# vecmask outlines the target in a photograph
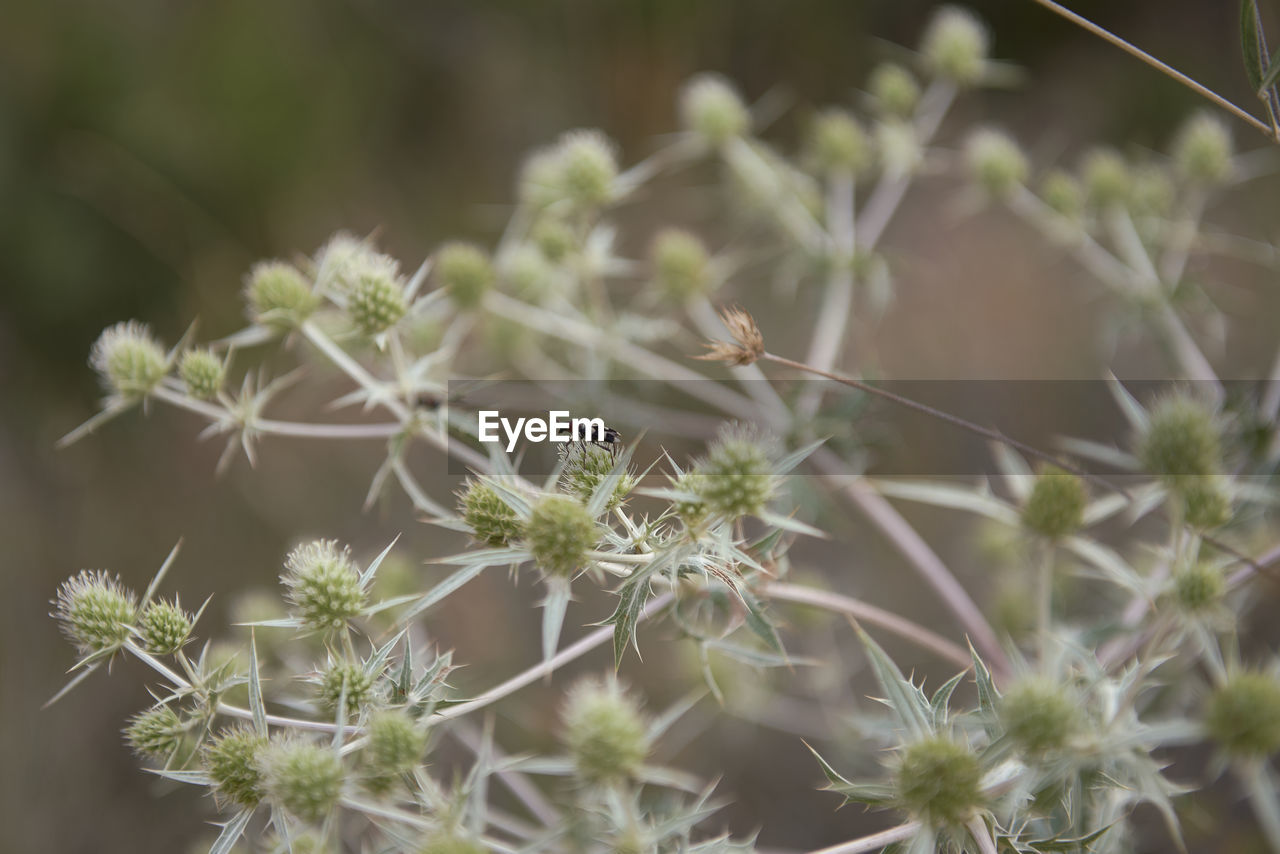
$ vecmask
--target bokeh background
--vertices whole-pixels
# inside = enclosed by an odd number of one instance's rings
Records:
[[[799,116],[820,105],[853,102],[869,68],[915,42],[934,4],[915,0],[714,0],[647,2],[384,2],[337,0],[186,3],[0,2],[0,629],[0,852],[180,852],[208,837],[209,804],[191,791],[172,791],[141,772],[118,735],[125,718],[145,704],[142,672],[128,661],[95,677],[60,704],[41,712],[73,658],[46,612],[58,582],[82,567],[109,567],[141,588],[179,536],[185,545],[168,584],[189,604],[215,594],[205,625],[226,625],[231,590],[274,589],[281,557],[299,538],[321,534],[349,540],[366,557],[402,530],[407,555],[439,555],[455,544],[414,520],[401,499],[362,515],[359,506],[378,451],[273,443],[253,471],[241,460],[220,480],[213,473],[220,446],[196,441],[194,421],[168,411],[131,415],[71,449],[54,451],[55,440],[94,411],[99,391],[84,358],[103,326],[136,316],[173,342],[193,317],[210,337],[239,327],[241,277],[255,259],[312,251],[337,229],[379,233],[382,245],[412,266],[445,238],[494,239],[506,213],[522,154],[570,127],[599,126],[633,162],[675,125],[674,95],[696,70],[723,71],[753,100],[769,93]],[[911,260],[898,268],[898,299],[881,329],[882,360],[898,377],[1096,377],[1100,363],[1091,331],[1101,294],[1025,228],[999,215],[955,216],[946,187],[925,183],[902,210],[887,243]],[[966,97],[941,135],[952,142],[974,121],[1002,123],[1025,141],[1037,166],[1070,161],[1088,143],[1158,148],[1199,101],[1192,94],[1026,1],[976,0],[970,5],[992,24],[996,56],[1023,68],[1023,85]],[[725,773],[723,822],[739,834],[763,825],[762,846],[816,848],[880,825],[815,790],[820,775],[795,738],[731,716],[696,721],[673,759],[690,769]],[[1240,103],[1249,103],[1239,56],[1235,4],[1213,0],[1080,0],[1072,5]],[[463,684],[482,685],[524,666],[537,643],[532,587],[497,576],[478,582],[436,618],[435,635],[472,665]],[[876,537],[852,525],[811,562],[831,572],[836,587],[951,625],[900,573],[874,571],[895,562]],[[1221,361],[1242,377],[1257,374],[1275,344],[1277,305],[1262,272],[1242,267],[1218,295],[1229,316],[1273,318],[1233,337]],[[536,687],[499,709],[516,747],[549,745],[556,685]],[[1189,839],[1199,851],[1242,851],[1222,817],[1235,807],[1230,791],[1203,796],[1188,813]],[[1219,220],[1256,236],[1275,238],[1275,182],[1264,182],[1214,211]],[[678,697],[689,674],[657,652],[626,674],[660,698]],[[986,598],[980,565],[962,551],[949,553],[981,600]],[[941,543],[956,533],[942,513],[913,516]],[[854,698],[871,692],[866,679],[830,689]],[[783,117],[775,138],[793,139],[797,123]],[[1240,126],[1244,147],[1263,145]]]

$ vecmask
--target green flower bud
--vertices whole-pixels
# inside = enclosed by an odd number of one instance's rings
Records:
[[[1226,683],[1217,689],[1210,698],[1204,723],[1208,734],[1231,756],[1248,759],[1254,758],[1263,759],[1280,750],[1280,683],[1273,675],[1259,672],[1243,672],[1231,676]]]
[[[680,229],[669,228],[663,230],[655,237],[650,253],[655,284],[663,296],[673,301],[681,303],[706,294],[712,289],[712,281],[710,255],[701,240],[691,233]]]
[[[133,717],[125,731],[126,740],[132,749],[140,755],[154,760],[165,761],[177,752],[182,744],[185,729],[181,721],[170,705],[165,704],[155,706]]]
[[[618,164],[612,143],[600,131],[579,131],[567,132],[557,145],[560,162],[559,184],[564,197],[577,210],[591,210],[607,204],[615,199]]]
[[[264,789],[275,803],[304,821],[320,822],[327,817],[341,796],[345,772],[341,758],[329,747],[307,742],[293,741],[277,741],[264,752],[261,761]]]
[[[1079,728],[1081,723],[1076,702],[1052,682],[1040,679],[1029,679],[1013,684],[999,700],[998,714],[1008,736],[1019,749],[1028,755],[1041,756],[1061,749]]]
[[[435,267],[437,279],[457,307],[466,310],[477,308],[496,280],[496,275],[488,255],[478,247],[468,243],[457,242],[444,245],[437,253]]]
[[[122,586],[117,577],[108,576],[106,572],[84,570],[61,585],[54,603],[55,609],[53,615],[60,623],[63,631],[84,655],[117,649],[131,637],[131,625],[136,617],[136,595]]]
[[[887,116],[898,118],[907,118],[914,112],[920,96],[919,84],[909,70],[898,64],[887,63],[879,66],[872,72],[869,82],[869,90],[880,112]]]
[[[962,826],[983,806],[984,799],[981,789],[982,769],[979,759],[966,747],[946,737],[932,736],[908,745],[901,754],[896,771],[897,798],[903,808],[918,819],[934,825]]]
[[[476,541],[494,547],[506,546],[521,538],[522,531],[520,523],[515,513],[491,486],[480,480],[469,480],[459,498],[459,512]]]
[[[241,807],[254,808],[262,799],[262,775],[259,769],[259,762],[267,746],[267,739],[246,727],[238,727],[224,731],[205,748],[203,755],[204,768],[212,780],[215,794],[220,800],[229,801]]]
[[[1028,172],[1028,165],[1026,157],[1013,139],[1003,133],[992,130],[980,130],[971,135],[967,145],[966,156],[970,170],[978,184],[992,197],[1003,198],[1008,196],[1025,182]]]
[[[872,165],[874,154],[871,142],[866,132],[858,122],[848,111],[832,108],[819,113],[810,124],[808,144],[809,155],[819,170],[827,174],[857,174],[863,172]]]
[[[488,849],[477,840],[457,830],[442,830],[430,834],[420,845],[416,850],[417,854],[487,854]]]
[[[1148,428],[1138,437],[1137,454],[1145,470],[1160,477],[1172,488],[1181,490],[1189,486],[1193,479],[1217,474],[1222,464],[1221,431],[1213,412],[1203,403],[1185,394],[1160,400],[1150,411]]]
[[[758,515],[772,497],[777,487],[777,478],[772,470],[773,465],[770,449],[758,439],[742,432],[729,431],[724,434],[712,444],[706,456],[695,467],[697,493],[711,513],[729,519],[735,519],[744,515]]]
[[[1155,165],[1147,165],[1135,171],[1130,192],[1130,205],[1134,211],[1143,214],[1162,216],[1168,214],[1175,202],[1176,190],[1170,176],[1165,169]]]
[[[613,469],[617,461],[610,451],[590,445],[571,449],[567,454],[559,480],[560,490],[584,503],[588,502]],[[620,505],[635,486],[635,479],[630,472],[624,470],[614,487],[606,509],[611,510]]]
[[[1079,181],[1072,175],[1062,170],[1053,170],[1045,178],[1041,186],[1041,195],[1044,201],[1049,207],[1062,216],[1071,219],[1077,219],[1084,209],[1084,191]]]
[[[940,76],[963,86],[973,85],[981,79],[986,64],[989,48],[989,35],[983,23],[969,11],[955,6],[947,6],[938,10],[929,22],[922,40],[921,51],[931,69]]]
[[[707,518],[709,510],[705,501],[700,497],[704,488],[701,475],[693,471],[688,471],[680,474],[671,484],[671,489],[683,493],[689,497],[674,500],[672,506],[677,516],[689,530],[697,530]]]
[[[122,397],[134,399],[145,397],[157,386],[168,372],[169,364],[162,346],[154,337],[146,325],[133,321],[117,323],[104,330],[93,346],[90,357],[90,365],[96,371],[107,388]]]
[[[193,624],[191,615],[182,609],[176,601],[172,603],[161,600],[154,600],[146,606],[139,621],[138,628],[143,646],[148,652],[159,655],[173,654],[189,640]]]
[[[1058,540],[1075,533],[1082,525],[1087,496],[1083,481],[1077,476],[1065,473],[1055,467],[1047,466],[1039,473],[1021,512],[1022,523],[1031,531],[1051,540]]]
[[[179,374],[191,396],[200,399],[210,399],[215,397],[224,383],[226,370],[225,365],[212,351],[204,349],[186,351],[180,361]]]
[[[533,152],[526,160],[521,169],[518,188],[518,195],[523,204],[536,210],[544,209],[561,200],[562,194],[560,183],[561,165],[559,153],[555,148],[547,147]]]
[[[596,783],[620,780],[633,776],[647,756],[650,748],[646,725],[638,707],[623,691],[615,680],[603,681],[585,680],[577,683],[570,689],[561,715],[566,743],[578,774],[585,781]]]
[[[375,792],[385,791],[399,777],[414,770],[420,763],[427,746],[426,731],[411,717],[401,710],[376,712],[370,716],[367,727],[368,743],[362,754],[370,773],[365,784]]]
[[[365,335],[374,336],[387,331],[403,318],[408,310],[404,281],[399,277],[398,263],[387,258],[388,263],[372,264],[356,273],[348,284],[346,309],[353,322]],[[384,260],[387,256],[373,255],[373,257]]]
[[[1207,531],[1225,524],[1230,520],[1232,513],[1231,500],[1222,483],[1216,478],[1194,478],[1184,485],[1181,496],[1183,501],[1185,522],[1195,530]]]
[[[1208,113],[1200,113],[1189,120],[1180,131],[1173,145],[1173,161],[1179,174],[1190,181],[1206,184],[1217,184],[1229,178],[1232,170],[1233,145],[1230,132],[1226,124]]]
[[[576,243],[572,229],[561,220],[551,217],[543,216],[532,230],[531,237],[547,260],[554,264],[562,262],[574,248]]]
[[[360,614],[365,604],[366,594],[360,579],[360,575],[352,563],[349,548],[339,548],[335,540],[318,540],[294,549],[286,559],[286,571],[280,578],[288,591],[287,598],[305,628],[316,631],[336,630],[345,626],[347,621]]]
[[[890,119],[875,126],[876,145],[884,171],[891,175],[906,175],[916,171],[924,157],[916,129],[908,122]]]
[[[535,245],[523,244],[514,249],[503,261],[501,267],[501,278],[504,284],[512,293],[521,298],[536,303],[543,302],[556,291],[558,283],[556,273],[543,254]]]
[[[1118,153],[1109,149],[1095,149],[1086,156],[1081,167],[1088,203],[1097,208],[1105,208],[1120,204],[1124,204],[1129,197],[1132,183],[1128,164]]]
[[[599,536],[595,521],[579,501],[560,495],[546,495],[535,504],[524,531],[524,539],[539,567],[549,575],[568,576],[585,564],[587,552],[596,546]]]
[[[694,77],[684,87],[680,95],[678,108],[682,126],[700,137],[711,147],[719,147],[730,139],[742,136],[749,130],[750,116],[740,95],[729,83],[718,75],[702,74]]]
[[[321,673],[316,691],[318,700],[324,708],[330,711],[336,710],[345,692],[345,708],[348,715],[358,710],[369,702],[374,697],[374,677],[359,664],[346,662],[333,662]]]
[[[1198,616],[1214,612],[1218,609],[1226,592],[1226,581],[1220,569],[1207,563],[1194,563],[1179,569],[1173,576],[1168,595],[1174,606],[1183,613],[1194,616]]]
[[[299,326],[319,307],[320,299],[313,291],[310,284],[299,270],[292,265],[281,261],[265,261],[254,265],[245,281],[245,296],[248,306],[248,316],[253,322],[283,329],[290,329]]]

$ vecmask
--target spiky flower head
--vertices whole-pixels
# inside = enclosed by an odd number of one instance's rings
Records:
[[[191,396],[200,399],[212,399],[221,389],[225,380],[226,367],[223,361],[210,350],[203,348],[185,351],[179,363],[179,375]]]
[[[1021,516],[1023,524],[1031,531],[1050,540],[1058,540],[1075,533],[1083,525],[1083,516],[1088,501],[1083,479],[1052,466],[1046,466],[1037,476],[1031,491],[1022,507]]]
[[[136,321],[120,322],[105,329],[92,347],[89,363],[99,375],[104,385],[114,393],[128,399],[140,399],[150,393],[161,381],[170,369],[164,349],[147,326]]]
[[[750,116],[742,98],[732,85],[719,75],[701,74],[692,78],[684,87],[680,94],[678,108],[682,126],[700,137],[711,147],[719,147],[729,140],[743,135],[749,130]]]
[[[588,553],[597,543],[599,535],[595,521],[580,501],[562,495],[548,494],[535,504],[526,524],[523,537],[539,567],[550,576],[568,576],[586,563]]]
[[[317,698],[325,709],[331,711],[336,710],[345,696],[345,708],[348,715],[363,707],[373,698],[375,684],[373,675],[357,662],[336,661],[329,664],[320,674],[316,687]]]
[[[1005,133],[989,129],[975,131],[969,138],[966,148],[966,159],[974,180],[993,198],[1006,198],[1025,182],[1029,169],[1026,157],[1015,141]]]
[[[133,717],[125,731],[126,740],[132,749],[141,756],[157,760],[164,761],[177,752],[182,743],[185,729],[179,717],[170,705],[162,704],[153,707]]]
[[[365,604],[366,592],[353,562],[348,548],[339,546],[336,540],[317,540],[298,547],[291,552],[286,561],[286,569],[281,579],[287,590],[287,598],[305,628],[316,631],[328,631],[343,628],[348,621],[360,613]]]
[[[459,513],[477,541],[493,547],[507,546],[522,536],[522,527],[514,511],[490,485],[482,480],[469,480],[459,496]]]
[[[256,263],[245,279],[245,296],[249,317],[253,322],[281,329],[291,329],[300,325],[319,307],[320,299],[313,291],[310,283],[296,267],[284,261],[273,260]]]
[[[648,755],[650,747],[646,724],[638,706],[623,690],[616,680],[587,680],[576,683],[569,691],[561,715],[564,738],[578,775],[587,782],[604,782],[624,779],[633,775]]]
[[[1211,695],[1204,722],[1208,734],[1230,755],[1244,759],[1263,759],[1280,750],[1280,681],[1272,674],[1253,671],[1235,673]]]
[[[1072,735],[1079,730],[1081,724],[1078,703],[1060,687],[1048,679],[1028,678],[1016,683],[1008,688],[1000,699],[998,707],[999,718],[1008,736],[1017,747],[1027,755],[1041,756],[1061,749]]]
[[[1084,191],[1079,180],[1069,173],[1060,169],[1054,169],[1046,175],[1041,185],[1041,195],[1045,203],[1058,214],[1069,219],[1075,219],[1079,217],[1084,207]]]
[[[557,284],[556,272],[538,247],[529,242],[518,246],[501,261],[500,277],[505,287],[517,296],[536,303],[544,300],[556,290]]]
[[[708,517],[709,509],[702,497],[703,486],[702,482],[703,476],[695,471],[686,471],[681,473],[671,482],[671,489],[681,494],[681,498],[674,499],[672,508],[688,530],[697,530]]]
[[[882,114],[900,119],[908,117],[913,113],[920,97],[919,85],[912,73],[902,66],[894,63],[885,63],[876,67],[870,77],[868,87],[878,109]]]
[[[490,258],[483,250],[473,244],[462,242],[454,242],[444,245],[437,253],[435,263],[435,276],[455,305],[463,309],[474,309],[480,305],[485,295],[492,287],[497,278]]]
[[[1195,479],[1215,475],[1220,471],[1222,461],[1221,428],[1212,409],[1196,398],[1183,393],[1159,400],[1150,410],[1148,427],[1138,436],[1137,449],[1139,460],[1146,471],[1160,477],[1172,488],[1183,489]]]
[[[1193,616],[1201,616],[1214,613],[1219,609],[1226,591],[1226,580],[1220,568],[1205,562],[1194,562],[1180,568],[1174,573],[1168,592],[1168,596],[1174,606],[1182,613]]]
[[[807,144],[809,156],[819,171],[825,174],[838,174],[857,175],[870,167],[874,158],[874,152],[870,138],[862,126],[852,114],[843,109],[831,108],[818,113],[811,122]]]
[[[1207,531],[1225,524],[1230,520],[1232,513],[1231,498],[1220,479],[1212,477],[1200,477],[1191,480],[1185,484],[1181,494],[1184,510],[1184,519],[1189,526],[1196,530]]]
[[[651,246],[650,258],[655,284],[662,295],[675,302],[683,303],[706,294],[712,289],[711,260],[705,245],[697,236],[683,229],[665,228],[657,234]]]
[[[426,731],[408,714],[400,710],[385,710],[373,713],[369,719],[366,730],[368,742],[362,754],[368,770],[366,785],[374,791],[384,791],[396,778],[411,771],[418,766],[426,749],[427,741]]]
[[[405,284],[399,275],[397,266],[389,265],[380,269],[370,269],[357,276],[347,293],[347,312],[358,328],[365,334],[371,336],[380,334],[391,328],[404,317],[409,309],[405,294]]]
[[[1121,155],[1112,149],[1100,148],[1090,151],[1084,158],[1081,169],[1086,198],[1091,206],[1102,209],[1123,204],[1129,199],[1132,183],[1131,171],[1129,165]]]
[[[595,130],[576,130],[564,134],[556,145],[559,162],[558,183],[563,196],[574,210],[593,210],[613,201],[617,193],[618,164],[614,145],[604,134]]]
[[[264,789],[273,802],[300,819],[315,822],[323,820],[336,805],[342,793],[345,771],[341,758],[329,747],[305,741],[286,739],[273,742],[263,753],[260,762],[262,768]]]
[[[763,336],[751,315],[745,310],[739,307],[729,307],[722,310],[720,314],[722,320],[733,338],[733,342],[717,341],[708,342],[705,346],[709,352],[694,358],[710,361],[719,361],[732,366],[743,366],[752,364],[765,354]]]
[[[940,76],[962,86],[974,85],[981,79],[986,65],[989,49],[989,35],[984,23],[968,10],[954,6],[944,6],[935,13],[926,28],[920,50],[932,70]]]
[[[773,453],[770,443],[746,430],[733,428],[723,431],[695,467],[697,494],[711,514],[732,520],[745,515],[758,515],[773,496],[778,486],[778,479],[773,470]]]
[[[923,161],[923,148],[920,136],[914,125],[908,121],[892,119],[878,123],[875,127],[876,147],[884,171],[891,175],[907,175],[917,170]]]
[[[242,726],[222,731],[203,751],[203,767],[213,781],[214,795],[224,801],[229,801],[239,806],[252,808],[258,804],[263,796],[260,760],[267,747],[267,739],[249,728]]]
[[[553,264],[561,263],[574,248],[576,241],[573,231],[563,220],[552,216],[542,216],[532,230],[531,238],[546,259]]]
[[[1206,184],[1220,183],[1230,176],[1232,168],[1233,145],[1229,128],[1221,120],[1207,113],[1199,113],[1191,118],[1180,130],[1173,147],[1173,161],[1179,174],[1191,181]]]
[[[192,615],[185,611],[176,600],[172,602],[156,600],[149,603],[143,611],[137,626],[142,644],[147,651],[153,654],[162,655],[175,653],[188,641],[193,627]]]
[[[559,480],[560,490],[573,497],[586,504],[613,470],[618,460],[611,451],[589,444],[567,448],[564,454],[563,466]],[[624,469],[614,486],[606,508],[612,510],[623,502],[635,486],[636,481],[630,472]]]
[[[982,808],[985,800],[981,789],[982,769],[979,759],[968,747],[944,736],[930,736],[906,746],[899,757],[895,776],[897,800],[902,808],[921,821],[937,826],[950,827],[962,826]]]
[[[136,595],[121,585],[118,577],[109,575],[104,571],[84,570],[60,586],[54,605],[53,617],[58,620],[63,631],[84,655],[113,650],[124,644],[130,637],[132,624],[136,617]]]
[[[426,837],[415,850],[417,854],[485,854],[488,850],[484,845],[473,837],[456,828],[437,830]]]

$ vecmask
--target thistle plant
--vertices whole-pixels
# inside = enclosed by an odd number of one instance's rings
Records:
[[[282,551],[275,600],[247,604],[228,635],[161,593],[176,547],[141,597],[105,570],[80,571],[57,591],[52,611],[79,657],[68,691],[121,655],[151,668],[153,705],[127,722],[124,737],[153,774],[210,792],[222,826],[212,851],[753,851],[755,828],[723,828],[714,784],[664,762],[664,739],[685,714],[736,715],[808,740],[830,790],[890,814],[885,829],[822,851],[1121,851],[1182,845],[1183,795],[1201,786],[1239,787],[1253,807],[1261,840],[1280,853],[1280,804],[1272,761],[1280,746],[1280,681],[1273,656],[1250,640],[1257,587],[1274,582],[1278,393],[1233,397],[1214,365],[1220,330],[1258,320],[1225,315],[1189,269],[1259,242],[1223,239],[1204,215],[1249,176],[1223,118],[1198,112],[1159,155],[1097,148],[1070,164],[1039,164],[1028,146],[997,128],[952,128],[951,107],[1000,77],[988,28],[969,11],[945,6],[927,26],[914,55],[871,72],[864,102],[825,106],[797,119],[802,143],[788,151],[729,80],[700,74],[674,94],[680,127],[637,164],[599,130],[573,130],[531,155],[521,169],[510,220],[494,246],[449,239],[405,265],[368,239],[339,233],[304,261],[261,261],[244,278],[245,328],[167,351],[144,325],[130,321],[107,328],[89,356],[107,394],[101,412],[66,438],[73,442],[132,409],[178,408],[227,441],[223,464],[292,437],[384,447],[363,502],[406,502],[443,542],[466,535],[461,552],[413,554],[395,541],[375,554],[321,537]],[[875,383],[877,362],[849,343],[871,334],[894,297],[898,260],[883,238],[901,203],[920,181],[942,179],[969,210],[1004,209],[1053,256],[1067,256],[1107,299],[1109,322],[1094,343],[1103,355],[1119,344],[1162,359],[1184,384],[1147,397],[1109,371],[1097,381],[1127,425],[1114,442],[1071,436],[1044,447]],[[450,381],[491,375],[577,379],[593,389],[643,379],[666,392],[655,408],[620,425],[631,442],[564,444],[550,473],[478,440],[476,406],[451,394]],[[497,568],[537,585],[541,648],[513,675],[480,674],[491,688],[457,687],[469,650],[442,650],[426,640],[451,594]],[[993,474],[958,479],[871,477],[873,417],[902,408],[933,420],[939,447],[977,435],[988,444]],[[1016,595],[1032,630],[1016,634],[994,628],[997,592],[969,591],[950,567],[968,557],[956,542],[930,543],[910,522],[905,504],[932,504],[1001,536],[989,586]],[[627,208],[646,206],[669,178],[702,163],[721,185],[732,232],[675,222],[620,239]],[[543,679],[558,696],[560,752],[508,751],[502,726],[473,724],[479,713]],[[663,709],[630,677],[643,646],[680,645],[697,672],[681,699]],[[298,422],[271,417],[281,388],[310,378],[318,361],[345,383],[327,408],[360,413]],[[902,579],[947,609],[929,625],[853,596],[861,572]],[[817,571],[813,542],[842,535],[852,517],[894,547],[890,557],[847,543],[858,564]],[[801,674],[811,660],[867,662],[850,691],[824,694]],[[813,705],[857,723],[854,740],[810,732],[786,710]],[[606,645],[613,653],[602,674],[565,686],[560,669]],[[656,423],[680,425],[693,452],[662,449],[643,434]],[[921,656],[908,677],[875,639],[889,637]],[[1190,745],[1212,746],[1212,768],[1171,764]],[[769,301],[759,282],[790,281],[806,298]],[[749,691],[732,690],[728,666],[755,668]],[[815,609],[853,622],[807,633]],[[436,748],[448,737],[469,748],[465,763]],[[1143,803],[1159,811],[1162,827],[1132,820]],[[395,560],[432,566],[388,579]],[[805,331],[806,353],[791,352],[789,328]]]

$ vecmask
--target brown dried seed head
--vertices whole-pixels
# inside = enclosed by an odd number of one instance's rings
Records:
[[[765,351],[763,337],[754,320],[748,312],[738,306],[723,309],[720,316],[734,339],[733,343],[722,341],[712,341],[705,344],[709,352],[696,358],[709,361],[719,361],[731,366],[743,366],[752,364],[764,355]]]

